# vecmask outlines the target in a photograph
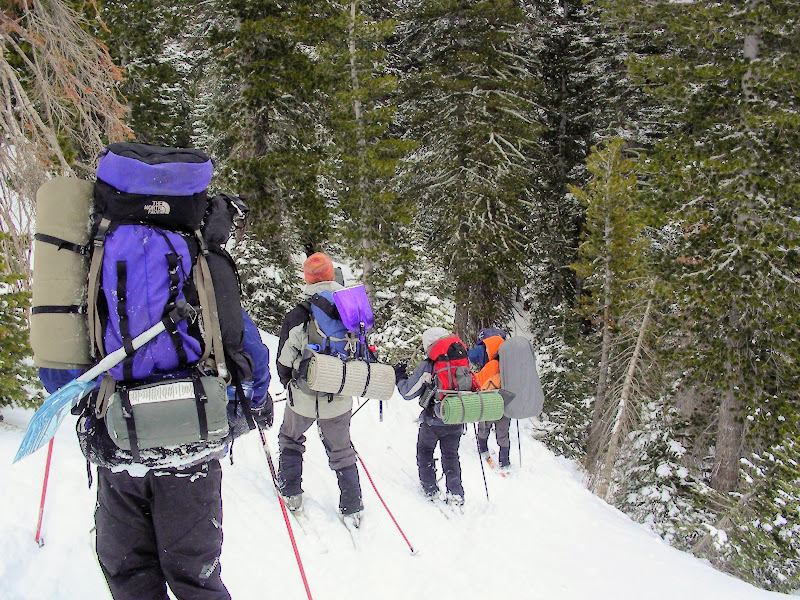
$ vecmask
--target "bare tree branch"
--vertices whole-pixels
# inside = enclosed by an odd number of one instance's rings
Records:
[[[20,0],[0,12],[0,157],[0,230],[11,235],[1,248],[9,259],[8,269],[29,276],[20,283],[24,290],[30,283],[30,234],[35,212],[35,190],[53,174],[88,176],[93,170],[93,162],[106,143],[123,140],[131,134],[123,121],[127,109],[120,100],[116,85],[122,80],[122,73],[114,64],[106,48],[86,31],[84,19],[60,0]]]

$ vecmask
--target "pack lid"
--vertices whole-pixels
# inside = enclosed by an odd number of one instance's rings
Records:
[[[137,194],[171,196],[186,196],[203,192],[208,188],[213,172],[213,162],[206,154],[199,150],[191,148],[174,148],[127,142],[111,144],[103,152],[98,162],[97,178],[123,192]]]

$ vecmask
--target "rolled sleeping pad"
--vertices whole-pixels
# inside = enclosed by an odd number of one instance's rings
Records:
[[[389,400],[393,394],[395,387],[395,374],[392,366],[379,363],[368,363],[362,360],[342,360],[337,357],[313,352],[309,360],[305,384],[312,392],[316,392],[346,396],[353,396],[379,400]]]
[[[32,310],[30,332],[30,341],[34,356],[34,364],[39,367],[63,369],[82,368],[92,364],[85,309],[89,264],[88,247],[90,231],[90,213],[93,200],[93,183],[76,178],[56,177],[42,185],[37,192],[36,211],[36,229],[34,248]]]
[[[514,336],[504,342],[499,348],[500,375],[501,387],[511,394],[511,399],[507,401],[505,409],[505,416],[515,419],[531,418],[539,415],[543,409],[544,395],[538,375],[535,350],[530,340],[522,336]]]
[[[482,391],[478,392],[457,392],[447,393],[435,409],[438,417],[446,424],[456,424],[495,421],[503,417],[504,411],[504,399],[498,391]]]

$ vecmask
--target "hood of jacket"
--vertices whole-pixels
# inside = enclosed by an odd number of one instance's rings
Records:
[[[505,340],[499,335],[494,335],[496,336],[491,336],[484,339],[483,342],[486,348],[488,358],[490,361],[496,359],[501,345],[502,345]]]
[[[337,291],[343,289],[343,286],[334,281],[322,281],[306,285],[304,291],[304,295],[307,299],[311,298],[315,294],[324,291]]]

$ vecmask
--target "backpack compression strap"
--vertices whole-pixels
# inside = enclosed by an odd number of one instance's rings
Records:
[[[34,236],[34,241],[46,243],[53,245],[59,250],[65,249],[86,257],[89,253],[89,246],[84,246],[67,241],[57,237],[37,232]],[[52,313],[63,314],[84,314],[86,311],[86,305],[45,305],[33,306],[31,310],[32,314]]]
[[[103,260],[105,238],[112,223],[109,219],[103,218],[100,222],[93,241],[94,248],[89,272],[87,296],[88,324],[88,330],[92,357],[97,359],[96,349],[100,356],[105,356],[105,351],[102,330],[102,326],[97,308],[97,303],[99,292],[100,279],[99,275]]]
[[[141,459],[139,451],[138,438],[136,431],[133,409],[131,404],[127,387],[123,387],[120,391],[120,397],[122,409],[122,414],[125,421],[129,437],[130,451],[134,462],[141,463]]]
[[[200,360],[204,361],[224,379],[229,381],[229,374],[226,366],[223,347],[221,330],[215,292],[211,275],[207,260],[208,249],[199,230],[194,232],[200,247],[197,260],[197,268],[193,270],[204,323],[210,332],[211,336],[211,344],[206,344],[203,355]],[[210,353],[213,348],[214,359],[210,359]]]

